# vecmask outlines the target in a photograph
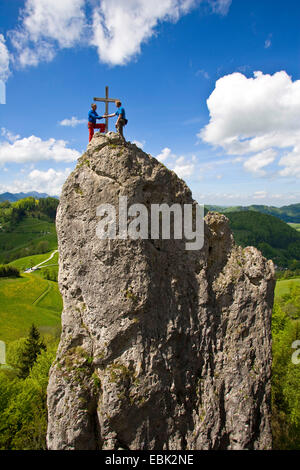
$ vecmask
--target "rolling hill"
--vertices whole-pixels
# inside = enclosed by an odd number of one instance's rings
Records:
[[[205,206],[208,210],[223,213],[227,215],[232,212],[237,212],[252,211],[274,216],[285,222],[290,223],[300,223],[300,204],[294,204],[287,206],[283,206],[279,208],[278,207],[262,205],[238,206],[234,206],[230,207],[213,205],[207,205]]]
[[[57,247],[57,239],[55,225],[55,219],[58,200],[51,198],[39,199],[31,196],[14,202],[7,201],[0,203],[0,263],[9,263],[21,271],[21,278],[0,278],[0,340],[7,342],[26,336],[32,323],[38,327],[41,333],[54,335],[59,327],[62,308],[62,299],[56,282],[58,267],[58,257],[57,253],[38,270],[31,273],[24,273],[25,270],[48,259]]]
[[[259,212],[249,211],[241,212],[229,212],[225,214],[229,219],[231,228],[233,232],[236,243],[242,246],[255,246],[261,251],[266,258],[272,259],[277,266],[293,269],[300,269],[300,233],[286,223],[271,215],[263,214]]]
[[[45,253],[55,249],[57,246],[57,239],[55,225],[55,219],[58,200],[51,198],[42,199],[38,200],[32,197],[30,197],[12,203],[8,202],[4,202],[0,203],[0,263],[8,263],[16,259],[32,255]]]
[[[29,329],[33,322],[43,334],[55,334],[60,324],[60,319],[62,308],[62,299],[56,282],[50,281],[43,279],[37,274],[23,274],[21,278],[14,279],[6,278],[0,280],[0,303],[1,307],[0,322],[0,339],[7,343],[16,339],[26,336]]]

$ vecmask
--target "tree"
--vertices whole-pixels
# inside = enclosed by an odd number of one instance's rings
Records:
[[[49,250],[49,242],[47,240],[43,240],[38,243],[36,247],[36,254],[47,253]]]
[[[46,448],[47,414],[46,393],[50,366],[55,358],[55,354],[57,346],[57,341],[53,341],[49,343],[47,341],[47,350],[38,355],[37,359],[26,379],[18,379],[13,376],[8,376],[9,370],[0,371],[0,450],[41,450]]]
[[[13,369],[18,370],[21,362],[24,351],[26,340],[26,338],[20,338],[16,340],[9,343],[8,342],[6,353],[6,360],[7,364],[13,368]]]
[[[29,335],[25,342],[23,351],[20,360],[18,375],[19,378],[26,378],[29,374],[31,369],[36,361],[38,356],[42,350],[46,350],[46,346],[43,340],[41,340],[39,331],[33,323],[30,329]]]

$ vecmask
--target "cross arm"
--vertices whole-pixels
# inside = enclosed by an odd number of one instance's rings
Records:
[[[115,103],[113,102],[118,101],[118,99],[106,98],[100,98],[94,97],[94,101],[105,102],[110,102]]]

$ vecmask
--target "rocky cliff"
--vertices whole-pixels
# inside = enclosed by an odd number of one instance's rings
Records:
[[[60,260],[59,284],[64,303],[61,339],[56,360],[51,369],[48,390],[49,421],[47,439],[49,449],[267,449],[271,448],[270,412],[271,335],[270,328],[274,286],[274,271],[272,262],[268,261],[253,246],[243,249],[235,245],[226,216],[209,212],[205,218],[205,246],[199,251],[186,251],[184,240],[101,240],[95,235],[98,222],[97,207],[107,202],[117,207],[119,196],[127,196],[129,204],[193,204],[191,192],[184,182],[155,159],[132,144],[124,147],[116,134],[96,134],[63,187],[57,218]]]

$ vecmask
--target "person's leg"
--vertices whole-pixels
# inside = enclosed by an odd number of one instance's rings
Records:
[[[117,128],[118,132],[120,135],[124,143],[126,143],[125,136],[124,138],[123,131],[124,123],[121,121],[119,121]]]
[[[105,124],[103,123],[98,123],[100,124],[95,124],[94,127],[95,128],[100,130],[100,132],[105,132]]]
[[[94,128],[91,126],[89,126],[89,143],[92,139],[94,134]]]

